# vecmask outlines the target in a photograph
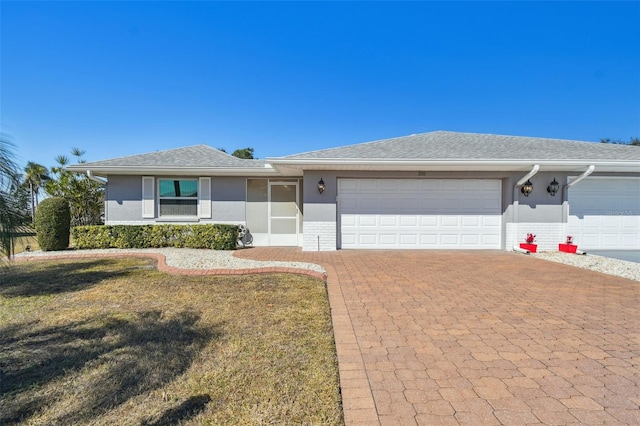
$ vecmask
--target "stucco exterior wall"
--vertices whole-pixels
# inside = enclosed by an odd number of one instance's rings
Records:
[[[304,177],[305,195],[305,217],[303,250],[331,250],[339,247],[340,219],[338,215],[337,194],[337,181],[341,178],[397,178],[420,179],[500,179],[502,183],[502,248],[510,250],[513,245],[524,241],[527,232],[531,232],[538,235],[538,241],[544,249],[551,249],[564,239],[566,221],[563,217],[562,196],[561,190],[554,197],[547,193],[546,188],[555,177],[562,187],[567,181],[567,174],[540,172],[531,179],[535,190],[527,198],[518,190],[515,194],[515,198],[518,202],[516,215],[514,217],[514,185],[528,172],[419,172],[415,171],[395,172],[349,171],[305,171]],[[322,178],[325,183],[325,190],[321,195],[317,189],[317,183]],[[516,227],[514,220],[519,221]]]
[[[212,177],[212,222],[216,223],[245,224],[246,216],[246,178],[242,177]]]
[[[339,178],[440,179],[500,179],[502,183],[501,211],[502,215],[501,247],[508,251],[523,241],[527,233],[535,233],[539,250],[557,250],[557,244],[565,240],[567,233],[567,217],[566,194],[563,190],[569,176],[578,176],[581,172],[541,172],[532,177],[533,191],[527,198],[514,185],[528,172],[421,172],[415,171],[393,172],[359,171],[305,171],[302,183],[302,208],[305,217],[302,222],[303,250],[318,251],[334,250],[339,247],[340,235],[340,219],[338,215],[337,184]],[[160,218],[142,219],[142,176],[109,176],[105,204],[105,218],[107,224],[135,224],[164,222]],[[247,194],[246,177],[211,177],[211,219],[196,219],[190,222],[244,224],[246,220],[246,204]],[[560,183],[560,191],[554,196],[548,194],[546,188],[554,178]],[[638,176],[637,174],[609,173],[604,174],[595,172],[591,176]],[[325,190],[322,194],[317,191],[317,184],[321,178],[325,184]]]
[[[116,176],[109,176],[105,200],[105,224],[119,224],[129,222],[142,222],[142,176]],[[147,224],[153,221],[144,220]]]
[[[108,181],[105,202],[105,223],[109,225],[122,224],[146,224],[171,222],[176,224],[181,222],[165,218],[158,218],[157,197],[156,193],[156,218],[146,219],[142,218],[142,176],[124,176],[114,175],[108,177]],[[211,177],[211,211],[212,215],[211,219],[194,218],[187,223],[213,223],[244,224],[246,213],[246,177]],[[166,176],[157,176],[154,183],[157,192],[157,180]],[[194,176],[196,179],[201,176]]]
[[[329,251],[336,250],[337,246],[337,206],[336,202],[337,194],[337,181],[335,173],[324,173],[306,172],[303,181],[304,213],[305,213],[303,225],[303,251]],[[317,185],[321,178],[325,183],[325,190],[322,194],[318,192]]]

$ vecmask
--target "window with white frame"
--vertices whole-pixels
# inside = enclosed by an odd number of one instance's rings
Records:
[[[198,216],[198,179],[159,179],[158,187],[159,189],[158,197],[159,209],[159,216]]]

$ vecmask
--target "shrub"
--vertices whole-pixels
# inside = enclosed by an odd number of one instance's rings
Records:
[[[35,217],[35,227],[38,243],[40,247],[43,251],[65,250],[69,245],[70,225],[70,210],[68,202],[65,199],[57,197],[54,197],[43,200],[39,205]]]
[[[77,226],[72,229],[72,234],[75,247],[81,249],[99,249],[110,248],[112,239],[110,232],[110,227],[102,226]]]
[[[97,248],[149,248],[172,247],[204,248],[218,250],[232,250],[236,248],[238,235],[238,227],[234,225],[209,224],[201,225],[175,225],[164,224],[160,225],[121,225],[77,226],[71,230],[76,247],[84,249]]]

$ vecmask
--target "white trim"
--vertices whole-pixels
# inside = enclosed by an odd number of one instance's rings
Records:
[[[448,170],[458,167],[468,170],[487,170],[508,171],[525,170],[529,169],[535,164],[540,165],[542,171],[575,171],[593,164],[598,166],[600,171],[619,171],[636,172],[640,167],[640,161],[624,161],[570,160],[566,161],[560,160],[538,160],[534,159],[496,160],[431,159],[427,160],[411,159],[343,159],[339,158],[329,159],[296,159],[274,158],[267,157],[266,160],[275,166],[279,165],[293,167],[297,166],[306,169],[312,169],[304,166],[321,166],[328,167],[333,166],[341,169],[347,166],[359,166],[369,167],[374,166],[381,169],[394,168],[403,170],[407,168],[415,169],[417,167]]]
[[[262,177],[280,175],[271,165],[265,165],[265,167],[249,167],[245,168],[221,167],[217,168],[213,167],[169,167],[137,166],[133,167],[121,166],[105,166],[76,165],[66,167],[71,171],[84,173],[90,169],[94,175],[108,176],[109,174],[128,175],[146,175],[153,174],[158,176],[162,175],[185,176],[250,176]]]

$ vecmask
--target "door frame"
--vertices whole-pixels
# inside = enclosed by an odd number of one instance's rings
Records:
[[[268,228],[268,232],[269,246],[300,246],[301,244],[300,222],[299,193],[299,181],[272,181],[270,178],[268,181],[267,202]],[[282,219],[293,218],[288,216],[278,217],[272,217],[272,187],[289,185],[294,186],[295,190],[295,205],[296,209],[295,222],[295,234],[281,234],[284,235],[288,235],[291,237],[282,237],[282,239],[278,241],[272,233],[272,219]]]

